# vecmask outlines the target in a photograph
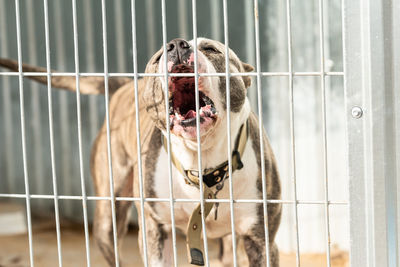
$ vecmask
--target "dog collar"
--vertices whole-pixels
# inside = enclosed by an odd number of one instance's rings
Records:
[[[235,145],[234,149],[232,153],[232,173],[236,170],[243,168],[243,164],[241,160],[247,142],[248,136],[248,121],[241,125],[238,136],[236,138]],[[230,162],[226,161],[216,167],[211,169],[207,169],[203,170],[203,181],[208,187],[212,187],[221,182],[225,179],[229,178],[229,163]],[[185,178],[186,183],[197,186],[198,187],[200,183],[199,180],[199,171],[191,169],[185,170],[179,160],[175,156],[171,150],[171,160],[176,168]],[[167,151],[167,140],[164,135],[162,139],[165,150]]]

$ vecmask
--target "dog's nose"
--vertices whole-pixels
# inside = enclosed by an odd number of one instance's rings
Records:
[[[186,40],[178,38],[174,39],[167,44],[167,49],[168,59],[169,61],[173,61],[175,63],[183,63],[183,61],[187,59],[188,55],[188,53],[191,49],[190,50],[191,46]]]

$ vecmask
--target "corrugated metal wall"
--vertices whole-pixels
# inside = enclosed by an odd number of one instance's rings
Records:
[[[321,90],[319,76],[295,76],[294,85],[295,125],[298,199],[311,200],[324,200],[324,188]],[[28,166],[31,194],[52,194],[49,130],[46,87],[24,79]],[[18,85],[18,78],[0,76],[0,193],[24,193]],[[59,195],[81,195],[78,155],[78,144],[75,94],[53,90],[55,153]],[[282,176],[283,198],[293,200],[290,138],[288,77],[263,77],[264,123],[275,151]],[[345,171],[345,152],[343,79],[341,75],[326,78],[327,94],[328,167],[330,199],[338,201],[347,200],[347,179]],[[319,58],[318,2],[314,0],[292,0],[293,67],[295,72],[320,71]],[[277,0],[260,1],[260,27],[262,71],[288,72],[286,10],[285,1]],[[130,1],[126,0],[108,1],[107,6],[109,72],[133,72]],[[78,0],[78,13],[80,68],[81,72],[103,72],[103,67],[101,23],[101,2],[97,0]],[[55,0],[49,2],[51,65],[53,69],[64,72],[74,72],[72,9],[71,1]],[[21,0],[22,53],[24,62],[45,67],[44,13],[42,1]],[[161,3],[156,0],[138,0],[136,4],[138,55],[139,71],[143,71],[148,59],[162,45],[161,22]],[[255,64],[254,20],[252,0],[231,0],[229,4],[229,43],[242,60]],[[341,0],[330,0],[325,2],[325,63],[329,71],[342,71]],[[82,96],[82,132],[84,152],[85,176],[89,195],[93,195],[89,169],[90,147],[104,118],[104,98],[96,96]],[[325,247],[324,222],[324,207],[320,205],[299,205],[300,246],[302,251],[323,251]],[[168,0],[167,5],[167,23],[168,39],[179,37],[191,39],[192,33],[191,0]],[[198,35],[223,41],[222,1],[204,0],[198,2]],[[17,59],[15,12],[14,1],[0,0],[0,56]],[[347,249],[348,239],[347,206],[330,207],[332,241]],[[293,213],[292,205],[285,205],[282,223],[278,236],[279,247],[284,250],[294,250],[295,243]],[[61,215],[74,220],[82,220],[81,201],[63,200],[59,202]],[[52,200],[34,199],[32,212],[50,214],[54,212]],[[249,96],[256,110],[256,89],[250,88]],[[90,202],[90,216],[93,211],[94,203]]]

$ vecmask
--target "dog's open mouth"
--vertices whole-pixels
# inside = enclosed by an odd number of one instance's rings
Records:
[[[171,129],[174,129],[182,127],[184,129],[188,127],[196,127],[196,115],[199,111],[201,125],[210,125],[217,117],[217,112],[213,102],[205,93],[201,91],[201,87],[199,82],[199,110],[196,112],[195,83],[195,77],[171,77],[169,81],[169,93],[170,91],[169,107],[170,123]],[[193,65],[179,64],[172,67],[171,73],[194,73]]]

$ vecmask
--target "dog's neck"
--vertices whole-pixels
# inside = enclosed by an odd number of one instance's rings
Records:
[[[225,161],[228,159],[228,143],[226,114],[225,118],[219,121],[215,126],[213,131],[203,138],[201,140],[202,168],[203,170],[207,168],[212,168]],[[172,150],[175,156],[180,162],[185,169],[191,169],[198,170],[198,149],[197,142],[195,141],[185,139],[172,135],[171,136],[171,140]],[[251,111],[250,105],[247,97],[245,103],[243,106],[241,111],[237,113],[231,113],[231,138],[230,140],[232,150],[241,126],[247,119]]]

